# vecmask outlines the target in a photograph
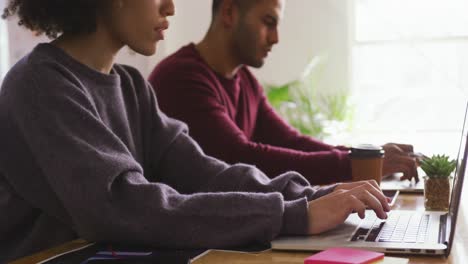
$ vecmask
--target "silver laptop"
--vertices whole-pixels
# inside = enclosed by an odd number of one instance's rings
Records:
[[[322,250],[332,247],[348,247],[366,249],[375,251],[400,254],[449,255],[453,241],[461,196],[468,155],[467,136],[467,106],[457,160],[457,167],[454,179],[449,212],[392,210],[388,215],[388,219],[384,220],[378,219],[372,210],[366,210],[366,219],[361,219],[355,214],[350,215],[344,223],[332,230],[319,235],[309,236],[280,237],[271,242],[273,250]]]

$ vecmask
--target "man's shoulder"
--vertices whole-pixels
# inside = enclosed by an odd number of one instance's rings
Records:
[[[208,82],[210,83],[216,80],[216,75],[202,59],[195,49],[192,43],[181,48],[161,61],[154,69],[150,75],[149,78],[150,83],[154,86],[160,86],[164,84],[168,85],[176,81],[180,82],[185,80],[190,81],[196,81],[205,83]]]
[[[178,72],[187,71],[193,71],[197,70],[200,71],[206,70],[207,66],[206,64],[197,52],[195,48],[193,42],[191,44],[184,46],[175,52],[164,59],[156,66],[155,71],[180,71]]]

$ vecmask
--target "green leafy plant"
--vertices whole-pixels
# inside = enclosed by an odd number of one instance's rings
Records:
[[[281,85],[265,85],[268,100],[275,109],[287,122],[304,134],[312,136],[321,139],[330,135],[350,128],[353,113],[352,108],[349,103],[349,91],[342,89],[330,92],[320,86],[320,79],[322,74],[324,62],[322,57],[318,56],[312,59],[306,67],[300,78]]]
[[[449,177],[456,167],[456,160],[450,160],[448,156],[444,155],[434,155],[430,158],[424,158],[421,162],[420,167],[426,174],[430,178],[445,178]]]

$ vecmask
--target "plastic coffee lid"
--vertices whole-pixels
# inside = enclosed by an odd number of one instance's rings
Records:
[[[385,153],[384,149],[380,146],[369,144],[360,144],[350,148],[349,153],[350,157],[359,158],[366,158],[383,157]]]

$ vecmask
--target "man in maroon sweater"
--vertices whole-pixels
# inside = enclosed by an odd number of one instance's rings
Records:
[[[273,45],[279,42],[278,24],[283,14],[285,0],[214,0],[212,22],[206,35],[200,43],[187,45],[161,62],[150,75],[149,80],[156,90],[161,109],[169,115],[188,123],[191,134],[208,154],[232,163],[242,162],[256,165],[268,175],[273,176],[292,170],[300,172],[313,184],[323,184],[341,181],[351,180],[351,168],[347,148],[331,146],[310,137],[301,134],[285,122],[273,109],[268,102],[261,86],[246,66],[261,67]],[[408,155],[413,150],[410,145],[385,144],[384,148],[386,152],[383,174],[400,171],[404,172],[406,178],[417,177],[416,161]]]

